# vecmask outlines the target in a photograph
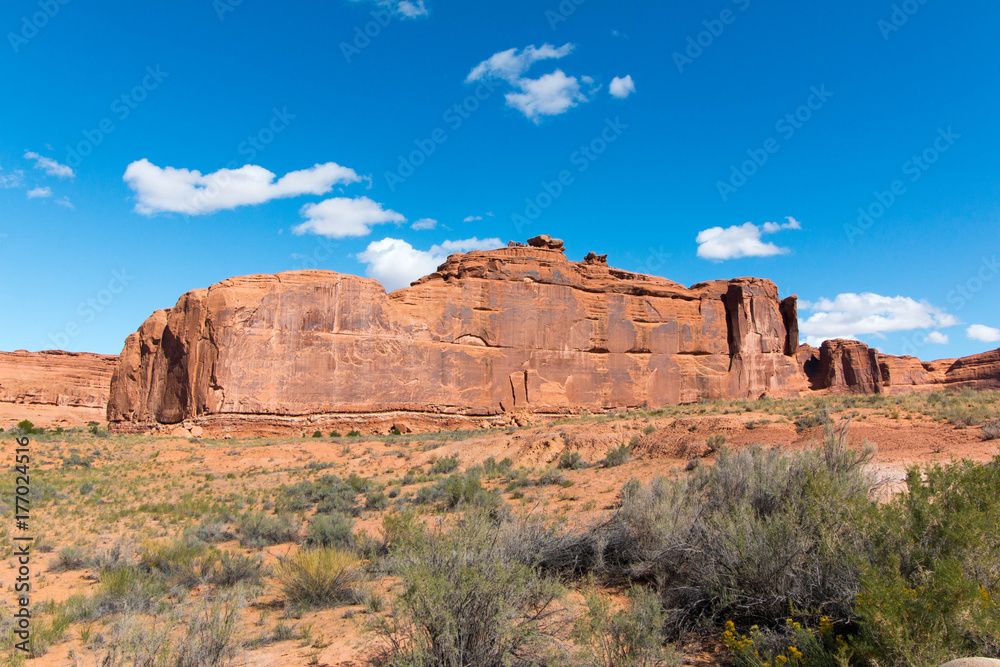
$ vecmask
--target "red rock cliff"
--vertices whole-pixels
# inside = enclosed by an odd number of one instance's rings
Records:
[[[112,372],[117,362],[117,356],[57,351],[31,352],[20,350],[12,352],[0,352],[0,402],[81,407],[103,408],[107,405]]]
[[[558,412],[674,403],[707,398],[794,395],[807,388],[794,356],[797,335],[789,336],[789,323],[794,321],[795,297],[780,302],[775,284],[751,277],[707,282],[688,288],[668,280],[610,268],[600,255],[576,263],[550,247],[516,247],[454,255],[434,273],[388,296],[375,280],[323,271],[304,271],[234,278],[183,295],[173,309],[155,312],[125,344],[111,384],[108,420],[123,425],[170,423],[203,416],[307,415],[396,411],[484,416],[510,411]]]

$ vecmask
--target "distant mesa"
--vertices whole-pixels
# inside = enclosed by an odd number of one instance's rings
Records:
[[[829,340],[817,348],[798,344],[797,297],[780,298],[775,283],[748,277],[704,282],[687,287],[663,278],[610,268],[606,256],[591,252],[580,263],[567,259],[563,240],[541,235],[501,249],[453,254],[433,273],[389,295],[376,280],[327,271],[301,271],[237,277],[182,295],[174,307],[156,311],[126,341],[119,357],[62,353],[0,353],[0,401],[103,406],[114,431],[299,432],[325,428],[366,432],[411,431],[498,426],[529,421],[536,416],[612,410],[728,398],[787,397],[833,393],[890,394],[953,387],[1000,390],[1000,349],[960,359],[923,362],[914,357],[885,355],[856,340]]]

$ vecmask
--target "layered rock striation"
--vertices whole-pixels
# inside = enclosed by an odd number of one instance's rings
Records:
[[[19,350],[12,352],[0,352],[0,402],[33,405],[98,408],[103,409],[107,406],[112,374],[117,363],[117,356],[56,351],[30,352]]]
[[[183,295],[173,308],[154,312],[127,340],[112,378],[107,418],[121,430],[200,419],[207,423],[308,416],[407,413],[418,419],[486,419],[507,413],[554,413],[665,404],[715,398],[795,395],[807,390],[806,376],[799,370],[795,296],[782,301],[773,282],[752,278],[710,281],[687,287],[666,279],[609,268],[605,257],[591,253],[583,263],[567,260],[560,240],[539,237],[530,244],[453,255],[434,273],[388,295],[376,280],[324,271],[304,271],[233,278]]]

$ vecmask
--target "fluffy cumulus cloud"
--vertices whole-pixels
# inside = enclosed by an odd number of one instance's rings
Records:
[[[435,229],[437,225],[437,220],[429,218],[424,218],[416,221],[411,225],[411,229],[419,231],[424,230],[431,230]]]
[[[397,223],[406,222],[406,217],[390,209],[384,209],[382,205],[366,197],[353,198],[337,197],[314,204],[305,205],[300,211],[306,221],[294,227],[293,233],[299,235],[309,232],[330,238],[358,237],[369,234],[373,225],[392,222]]]
[[[370,4],[391,12],[404,18],[416,18],[428,16],[429,12],[425,5],[424,0],[350,0],[353,2],[360,2]]]
[[[924,338],[924,342],[928,344],[946,344],[950,341],[948,335],[938,331],[933,331]]]
[[[623,78],[619,77],[615,77],[612,81],[609,87],[609,91],[612,96],[619,99],[625,99],[631,94],[635,92],[635,85],[632,79],[631,75],[627,75]]]
[[[726,228],[714,227],[699,232],[696,238],[698,245],[697,254],[700,258],[717,261],[747,257],[762,257],[786,254],[790,251],[773,243],[762,241],[762,235],[790,229],[797,230],[801,229],[801,224],[792,217],[787,217],[787,223],[766,222],[759,226],[751,222]]]
[[[515,89],[505,95],[508,106],[518,110],[535,123],[539,123],[542,117],[559,115],[587,100],[594,91],[583,92],[581,84],[591,87],[595,81],[590,77],[579,77],[569,76],[559,69],[536,78],[528,78],[524,76],[533,64],[543,60],[563,58],[574,50],[574,45],[568,43],[558,48],[546,43],[539,47],[532,45],[520,50],[513,48],[495,54],[472,69],[466,79],[467,83],[488,79],[499,79],[507,82]]]
[[[48,175],[63,178],[72,178],[76,175],[71,167],[62,164],[53,159],[41,155],[35,152],[29,151],[25,151],[24,158],[34,161],[36,169],[42,170]]]
[[[470,215],[463,219],[463,222],[467,223],[472,222],[484,220],[482,216],[474,215],[476,216]]]
[[[968,338],[978,341],[990,343],[1000,341],[1000,329],[995,328],[979,324],[975,324],[968,327],[966,331]]]
[[[380,281],[388,291],[407,286],[414,280],[431,273],[453,253],[499,248],[502,244],[499,238],[478,239],[474,237],[462,240],[446,241],[427,250],[420,250],[403,240],[392,238],[387,238],[370,243],[366,249],[357,255],[358,260],[367,265],[366,275]]]
[[[903,296],[889,297],[871,293],[843,293],[833,299],[823,298],[814,303],[806,301],[799,301],[800,310],[812,312],[808,318],[800,318],[799,327],[801,332],[806,335],[806,342],[814,345],[824,340],[836,338],[853,338],[865,334],[881,336],[886,333],[924,328],[937,328],[957,325],[958,321],[954,316],[924,301],[919,301]],[[928,342],[946,342],[947,337],[939,333],[945,340],[934,340]]]
[[[27,192],[27,198],[48,198],[52,196],[52,192],[51,188],[47,187],[37,187],[28,191]]]
[[[318,195],[327,194],[336,184],[348,184],[362,180],[354,170],[331,162],[292,172],[278,179],[275,174],[260,166],[246,165],[237,169],[223,169],[207,174],[184,168],[158,167],[145,158],[130,164],[125,171],[124,180],[137,196],[136,212],[147,216],[167,212],[202,215],[243,206],[260,204],[274,199],[294,197],[309,194]]]

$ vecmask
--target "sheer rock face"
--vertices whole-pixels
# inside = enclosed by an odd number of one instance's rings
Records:
[[[559,248],[517,246],[453,255],[436,272],[388,295],[375,280],[323,271],[304,271],[233,278],[183,295],[173,309],[155,312],[126,342],[112,381],[108,419],[121,425],[171,423],[204,416],[244,417],[409,412],[479,418],[511,412],[556,412],[677,403],[707,398],[797,395],[807,387],[792,350],[798,348],[788,332],[789,312],[794,313],[794,298],[780,302],[775,284],[752,277],[701,283],[689,288],[662,278],[621,271],[600,262],[570,262]]]
[[[797,356],[800,369],[809,381],[810,389],[833,393],[875,393],[898,394],[914,391],[969,387],[979,390],[1000,389],[1000,349],[958,359],[944,359],[925,363],[913,356],[898,356],[882,354],[859,341],[835,339],[823,342],[820,350],[805,344],[799,346]]]
[[[106,408],[112,373],[117,362],[117,356],[59,351],[29,352],[20,350],[13,352],[0,352],[0,402],[34,405],[48,405],[78,407]]]

